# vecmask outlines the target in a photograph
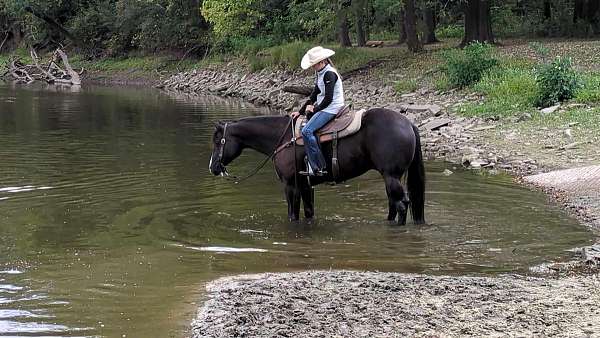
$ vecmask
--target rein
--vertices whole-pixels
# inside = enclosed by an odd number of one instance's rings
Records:
[[[235,176],[231,176],[225,171],[226,176],[225,177],[226,179],[234,181],[235,185],[250,178],[255,175],[271,160],[281,151],[286,148],[294,144],[296,140],[293,131],[291,140],[287,142],[280,146],[280,145],[283,140],[288,129],[292,125],[293,127],[293,118],[290,118],[289,122],[284,129],[281,135],[276,143],[274,151],[267,157],[254,169],[248,174],[244,176],[240,177]],[[220,142],[222,146],[219,153],[219,162],[224,169],[226,167],[222,165],[222,159],[226,142],[225,137],[228,123],[225,123],[223,134]]]

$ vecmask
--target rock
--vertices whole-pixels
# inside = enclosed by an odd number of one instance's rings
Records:
[[[487,130],[496,128],[496,125],[491,125],[487,126],[484,126],[471,129],[471,131],[475,132]]]
[[[470,168],[478,169],[487,165],[488,165],[488,162],[486,160],[480,159],[476,159],[472,161],[471,161],[469,165]]]
[[[571,103],[565,106],[566,109],[571,108],[584,108],[588,105],[580,103],[579,103]]]
[[[575,142],[568,144],[560,148],[562,150],[567,150],[575,148],[582,144],[582,142]]]
[[[407,104],[409,105],[404,105],[401,107],[408,112],[411,112],[417,114],[421,114],[426,113],[428,112],[434,116],[440,116],[441,114],[442,109],[439,105],[433,104],[422,105],[412,104]]]
[[[453,172],[447,169],[445,169],[442,173],[443,175],[448,176],[452,175],[453,173]]]
[[[543,115],[547,115],[553,113],[560,108],[560,104],[557,104],[557,105],[545,108],[540,110],[540,111]]]
[[[522,122],[527,121],[532,119],[532,115],[529,113],[524,113],[517,118],[516,122]]]
[[[426,130],[431,131],[441,128],[441,127],[449,125],[450,124],[451,120],[446,118],[442,118],[440,119],[435,119],[431,121],[426,123],[420,127]]]

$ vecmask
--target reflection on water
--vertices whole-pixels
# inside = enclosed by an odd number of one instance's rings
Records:
[[[591,242],[591,234],[555,208],[546,206],[544,196],[515,186],[506,177],[486,177],[460,171],[449,177],[443,176],[444,164],[427,163],[429,173],[427,210],[428,226],[394,227],[385,221],[387,203],[383,183],[376,173],[333,187],[324,186],[317,189],[317,221],[288,224],[284,197],[272,170],[265,169],[253,179],[238,185],[210,176],[207,169],[213,123],[218,120],[266,113],[243,103],[210,97],[192,100],[150,90],[114,88],[84,88],[77,92],[0,86],[0,301],[0,336],[32,336],[183,337],[201,300],[204,282],[228,274],[320,268],[343,268],[449,274],[490,274],[515,271],[524,272],[528,266],[566,255],[565,250]],[[248,151],[229,169],[236,173],[248,172],[263,156]]]

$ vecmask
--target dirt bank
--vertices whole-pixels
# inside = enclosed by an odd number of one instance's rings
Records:
[[[194,337],[370,337],[529,336],[600,337],[600,280],[595,276],[551,280],[516,276],[489,277],[456,277],[387,273],[340,271],[309,271],[297,273],[264,274],[224,278],[208,284],[209,299],[202,308],[193,326]]]

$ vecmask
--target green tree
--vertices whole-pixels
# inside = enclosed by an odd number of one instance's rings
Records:
[[[262,13],[257,9],[261,1],[255,0],[204,0],[202,6],[202,14],[206,20],[212,24],[213,31],[218,37],[239,36],[247,35],[256,27],[258,22],[265,17],[266,13]]]

